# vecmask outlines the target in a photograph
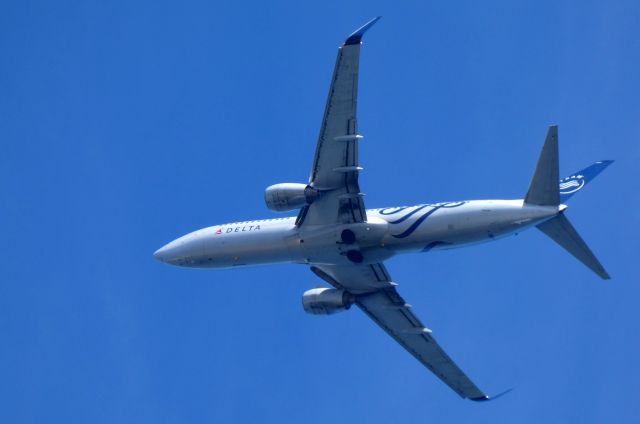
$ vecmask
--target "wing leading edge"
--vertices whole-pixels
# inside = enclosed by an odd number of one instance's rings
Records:
[[[358,134],[356,112],[361,40],[364,33],[378,21],[379,17],[372,20],[351,34],[339,49],[328,95],[309,180],[309,184],[323,193],[317,201],[301,210],[296,221],[296,225],[319,225],[361,222],[366,221],[366,213],[358,182],[358,174],[361,169],[358,163],[358,144],[362,136]]]
[[[410,307],[398,293],[383,264],[337,266],[331,265],[312,266],[311,271],[335,287],[343,289],[357,295],[356,304],[377,324],[403,347],[460,396],[476,401],[483,401],[491,399],[476,386],[454,362],[439,345],[431,333],[413,313]]]

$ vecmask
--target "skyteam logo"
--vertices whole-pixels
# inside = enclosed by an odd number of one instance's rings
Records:
[[[568,177],[561,180],[559,186],[560,194],[569,194],[574,193],[580,190],[585,184],[585,180],[583,175],[575,175]]]

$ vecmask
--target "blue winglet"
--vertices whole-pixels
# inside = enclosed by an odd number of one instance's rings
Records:
[[[345,46],[349,45],[360,44],[362,37],[366,31],[376,23],[382,16],[378,16],[365,24],[354,32],[348,37],[344,43]]]
[[[470,398],[470,400],[478,402],[482,402],[487,401],[494,400],[512,391],[514,389],[512,388],[509,389],[504,391],[494,396],[476,397],[478,398]]]

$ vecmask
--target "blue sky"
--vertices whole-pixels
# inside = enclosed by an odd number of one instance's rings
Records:
[[[0,183],[2,235],[0,299],[0,421],[17,423],[348,422],[600,423],[637,421],[640,387],[638,324],[639,203],[635,186],[640,155],[640,5],[633,1],[380,2],[376,1],[271,2],[143,1],[11,1],[0,4]],[[466,249],[393,258],[387,265],[401,292],[456,362],[489,394],[514,386],[511,394],[486,405],[461,400],[357,310],[325,318],[305,315],[299,302],[302,292],[320,283],[304,266],[286,265],[219,271],[178,269],[155,262],[150,254],[158,247],[183,233],[218,223],[274,216],[263,205],[263,188],[277,182],[303,182],[307,179],[337,47],[351,31],[377,14],[384,18],[366,35],[361,64],[359,126],[366,139],[361,145],[362,185],[368,207],[480,198],[523,197],[548,125],[559,124],[561,174],[569,174],[601,158],[617,161],[572,201],[567,214],[614,278],[604,283],[535,229],[505,240]]]

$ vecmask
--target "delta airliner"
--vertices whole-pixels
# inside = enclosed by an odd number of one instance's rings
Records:
[[[360,135],[357,126],[356,112],[360,49],[362,36],[379,18],[375,18],[351,34],[339,49],[308,184],[287,183],[272,185],[265,192],[266,207],[275,211],[299,210],[297,216],[223,224],[201,229],[174,240],[155,252],[154,257],[165,263],[184,267],[225,268],[285,262],[305,265],[330,287],[309,289],[302,296],[303,309],[308,313],[323,315],[347,310],[354,304],[461,397],[477,401],[489,399],[454,362],[444,351],[400,294],[383,261],[399,254],[456,248],[494,240],[535,227],[551,238],[603,279],[610,279],[608,274],[565,216],[566,202],[613,161],[602,160],[565,178],[559,178],[557,125],[549,127],[530,185],[523,199],[507,200],[478,200],[432,203],[366,210],[358,179],[361,168],[358,161]]]

